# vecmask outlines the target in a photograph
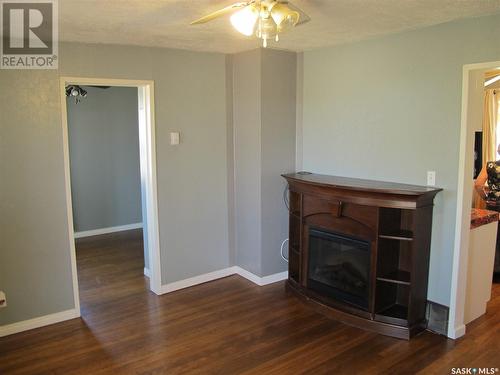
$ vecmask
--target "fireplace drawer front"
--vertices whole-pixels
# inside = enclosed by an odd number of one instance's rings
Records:
[[[308,195],[304,195],[303,200],[303,216],[306,217],[319,214],[329,214],[338,217],[342,215],[342,202],[339,200],[329,200],[323,199],[313,196]]]
[[[303,195],[303,217],[307,218],[319,215],[327,215],[338,218],[349,218],[364,225],[376,231],[378,218],[378,207],[370,206],[365,206],[352,203],[344,202],[340,200],[325,199],[310,195]]]

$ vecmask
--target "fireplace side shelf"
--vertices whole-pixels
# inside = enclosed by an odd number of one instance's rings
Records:
[[[378,238],[389,239],[404,241],[412,241],[413,239],[413,235],[412,231],[408,230],[400,229],[402,230],[395,230],[391,232],[385,232],[384,234],[380,234]]]
[[[399,284],[410,285],[411,274],[407,271],[397,269],[397,270],[394,271],[387,274],[384,274],[380,276],[377,276],[377,280],[382,281]]]

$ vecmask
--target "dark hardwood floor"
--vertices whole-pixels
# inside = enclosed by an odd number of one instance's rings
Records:
[[[335,322],[313,312],[285,290],[283,281],[261,288],[236,275],[158,297],[147,290],[147,278],[143,277],[142,243],[140,230],[79,240],[77,246],[82,318],[6,337],[0,339],[0,374],[271,374],[450,374],[453,367],[500,367],[500,286],[496,284],[487,315],[468,326],[467,336],[455,342],[426,331],[408,342],[370,333]]]

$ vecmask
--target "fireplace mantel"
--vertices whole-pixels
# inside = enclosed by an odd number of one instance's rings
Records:
[[[289,269],[288,288],[316,309],[342,322],[395,337],[408,339],[425,328],[425,316],[432,222],[433,198],[442,189],[411,185],[314,174],[295,173],[282,176],[288,181],[290,194]],[[355,258],[348,258],[346,250],[348,241],[368,244],[369,270],[361,270],[359,265],[367,263]],[[353,285],[363,285],[368,282],[366,302],[357,304],[350,302],[359,300],[359,295],[349,298],[349,293],[356,293]],[[319,251],[326,264],[318,266],[318,258],[312,258]],[[340,244],[328,243],[327,238],[341,238]],[[323,244],[317,245],[318,232],[323,239]],[[314,279],[314,273],[322,275],[319,279]],[[359,280],[350,280],[354,274]],[[352,248],[353,255],[357,249]]]

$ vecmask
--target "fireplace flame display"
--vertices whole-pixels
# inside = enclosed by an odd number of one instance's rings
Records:
[[[327,284],[331,283],[342,284],[345,289],[365,289],[368,284],[365,276],[354,267],[351,263],[343,262],[344,263],[333,265],[327,265],[320,267],[316,267],[314,274],[315,274],[317,278]]]
[[[338,301],[366,309],[368,308],[368,301],[370,258],[370,246],[369,242],[317,229],[310,229],[309,234],[309,265],[308,286],[320,293]]]

